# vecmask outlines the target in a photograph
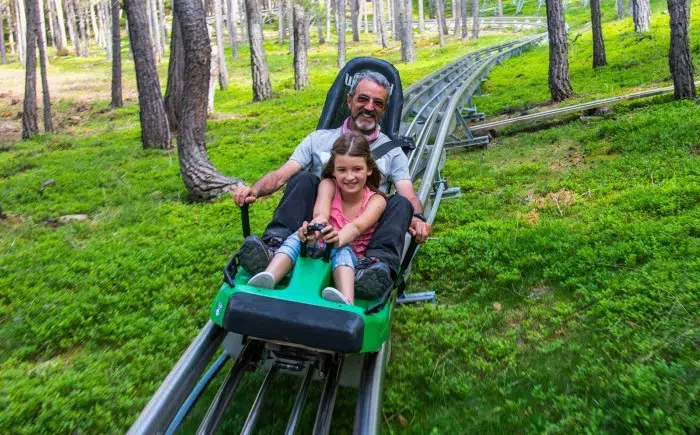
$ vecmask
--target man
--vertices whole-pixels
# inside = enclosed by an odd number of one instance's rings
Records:
[[[287,189],[261,239],[254,235],[246,238],[240,251],[240,264],[247,272],[253,275],[265,269],[275,251],[290,234],[300,228],[303,222],[311,220],[322,168],[328,160],[333,143],[342,133],[352,130],[362,133],[370,143],[372,150],[389,141],[389,137],[380,132],[379,123],[388,103],[390,84],[384,76],[377,72],[363,71],[355,75],[347,99],[350,115],[339,129],[317,130],[306,137],[295,150],[289,160],[279,168],[265,175],[251,187],[242,186],[231,192],[238,206],[252,203],[258,198],[272,194],[286,183]],[[431,229],[422,212],[422,205],[414,190],[408,169],[408,159],[398,146],[381,157],[376,161],[382,175],[382,190],[386,190],[389,183],[393,183],[397,193],[388,199],[387,206],[368,245],[365,257],[359,260],[356,270],[355,290],[358,297],[371,299],[380,295],[390,288],[399,268],[404,241],[404,235],[407,229],[419,244],[425,241]]]

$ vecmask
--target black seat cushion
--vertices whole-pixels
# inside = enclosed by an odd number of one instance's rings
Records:
[[[315,348],[344,353],[358,353],[363,347],[364,322],[362,316],[351,312],[261,296],[247,293],[235,293],[229,299],[222,326],[232,332],[263,339],[274,340],[303,345]]]

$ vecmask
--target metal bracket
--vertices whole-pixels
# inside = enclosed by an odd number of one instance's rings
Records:
[[[423,302],[437,303],[436,293],[433,291],[424,291],[426,292],[404,293],[395,300],[397,305],[409,304]]]

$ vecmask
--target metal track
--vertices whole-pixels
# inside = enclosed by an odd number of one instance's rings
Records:
[[[461,128],[466,136],[471,137],[464,118],[477,116],[475,108],[470,107],[472,94],[476,91],[488,70],[499,62],[542,40],[540,35],[487,48],[469,54],[432,74],[407,89],[401,131],[415,138],[418,146],[409,156],[409,165],[429,222],[433,223],[442,199],[459,194],[448,187],[440,172],[444,163],[446,150],[465,140],[455,134],[455,128]],[[313,434],[327,434],[330,428],[335,400],[345,366],[350,366],[351,357],[299,348],[293,345],[265,342],[229,334],[236,346],[244,343],[242,350],[228,350],[236,360],[199,426],[198,434],[210,434],[214,432],[222,416],[246,370],[266,364],[269,370],[241,432],[248,435],[253,432],[265,399],[270,392],[272,381],[279,373],[305,373],[285,433],[293,434],[305,405],[310,382],[316,371],[326,380],[317,410]],[[201,380],[197,381],[221,344],[227,332],[209,321],[178,362],[129,430],[129,435],[173,433],[226,360],[229,355],[222,355]],[[354,434],[379,434],[381,425],[381,409],[384,371],[389,361],[391,343],[388,339],[378,352],[362,355],[354,423]],[[409,265],[399,278],[404,281],[410,272],[410,257],[407,261]],[[417,250],[409,253],[414,256]]]

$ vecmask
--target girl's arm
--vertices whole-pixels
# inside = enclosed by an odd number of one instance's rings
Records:
[[[331,179],[323,179],[319,185],[317,195],[316,201],[314,206],[312,223],[322,223],[327,224],[329,219],[332,202],[335,192],[335,182]]]
[[[345,246],[354,240],[360,235],[366,231],[379,220],[386,207],[386,200],[381,194],[374,194],[369,200],[363,213],[354,220],[340,230],[337,234],[337,240],[331,240],[324,238],[328,243],[337,243],[338,247]]]

